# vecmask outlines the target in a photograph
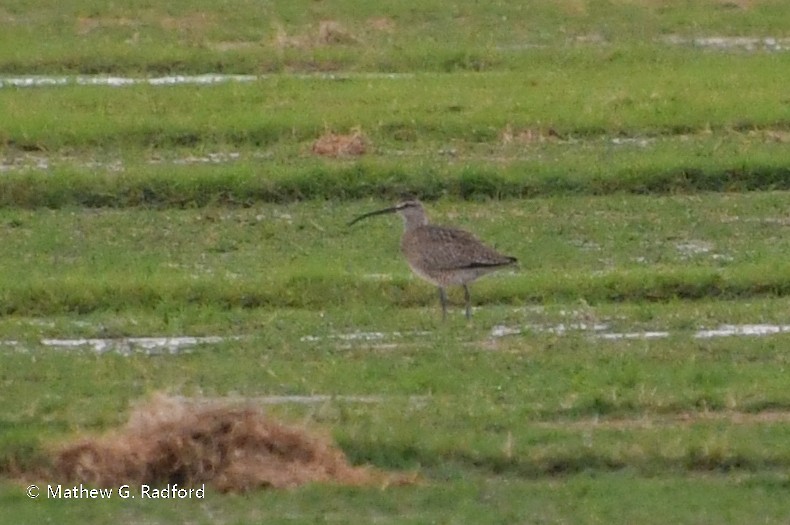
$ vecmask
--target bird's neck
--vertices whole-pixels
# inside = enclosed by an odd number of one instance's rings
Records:
[[[420,215],[409,215],[403,217],[404,227],[404,231],[408,231],[412,230],[428,225],[428,221],[426,216],[424,214]]]

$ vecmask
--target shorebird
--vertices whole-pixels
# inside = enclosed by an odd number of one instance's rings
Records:
[[[401,241],[401,250],[411,269],[416,275],[438,287],[443,321],[447,314],[447,298],[445,288],[452,285],[461,285],[464,290],[466,319],[471,318],[471,299],[468,284],[480,277],[503,267],[516,263],[517,258],[504,255],[487,246],[469,232],[459,229],[429,224],[427,215],[421,203],[417,200],[406,200],[392,207],[370,212],[357,217],[347,224],[350,226],[361,220],[372,216],[390,213],[398,213],[404,221],[404,231]]]

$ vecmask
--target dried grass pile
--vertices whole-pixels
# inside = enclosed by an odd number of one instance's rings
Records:
[[[158,484],[177,483],[183,486],[204,483],[221,492],[244,491],[260,487],[289,488],[312,482],[324,482],[353,485],[388,483],[393,480],[382,473],[369,468],[351,466],[343,453],[326,438],[310,435],[299,429],[286,426],[267,417],[259,410],[251,407],[241,407],[219,402],[198,402],[177,398],[159,396],[135,409],[126,425],[121,429],[99,438],[85,438],[58,451],[55,460],[55,474],[60,480],[103,487],[118,486],[122,484]]]
[[[321,20],[319,24],[318,35],[318,41],[323,44],[354,44],[358,43],[357,39],[339,22],[332,20]]]
[[[299,49],[310,49],[318,47],[337,45],[354,45],[362,43],[359,38],[338,21],[329,19],[319,20],[318,27],[313,26],[300,33],[293,35],[288,34],[285,27],[280,24],[275,23],[275,29],[274,44],[277,48],[282,49],[294,48]],[[385,29],[377,29],[382,31]],[[370,26],[376,29],[375,26]]]
[[[331,132],[327,132],[316,140],[312,146],[312,152],[318,156],[338,157],[359,156],[365,154],[368,148],[368,141],[364,135],[360,130],[354,130],[349,134],[338,134]]]
[[[560,135],[552,127],[546,130],[533,128],[515,129],[509,124],[500,132],[499,138],[502,144],[507,145],[512,143],[526,145],[537,143],[555,142],[561,139]]]

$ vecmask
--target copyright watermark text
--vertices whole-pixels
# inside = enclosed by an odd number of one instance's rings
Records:
[[[37,485],[33,484],[26,487],[26,493],[29,498],[34,499],[41,497],[49,499],[110,499],[114,498],[131,499],[203,499],[205,495],[205,484],[187,488],[178,486],[178,484],[169,484],[165,486],[153,486],[145,484],[137,485],[130,485],[126,484],[115,487],[97,488],[87,487],[82,484],[72,486],[57,484]]]

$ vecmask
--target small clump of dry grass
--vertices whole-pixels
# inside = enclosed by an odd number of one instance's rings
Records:
[[[354,129],[350,134],[339,134],[328,131],[318,138],[313,144],[311,150],[313,154],[321,156],[334,157],[340,157],[359,156],[365,154],[368,148],[368,141],[364,134],[358,129]]]
[[[222,492],[242,492],[261,487],[290,488],[313,482],[353,485],[386,484],[399,481],[371,468],[351,466],[342,451],[327,438],[306,433],[303,429],[284,425],[266,416],[259,409],[219,402],[196,402],[174,397],[158,396],[134,409],[125,427],[101,437],[87,437],[57,450],[54,462],[54,475],[64,481],[106,487],[124,484],[159,484],[176,483],[187,486],[204,483]]]
[[[500,133],[499,137],[502,144],[505,145],[513,144],[526,145],[560,140],[560,135],[552,128],[545,130],[537,128],[525,128],[517,129],[508,124]]]
[[[325,45],[338,44],[354,44],[358,42],[356,38],[339,22],[334,20],[322,20],[319,22],[318,35],[318,42]]]
[[[281,49],[293,48],[300,49],[309,49],[322,46],[343,45],[352,45],[360,43],[359,39],[341,23],[335,20],[326,19],[319,21],[317,28],[314,26],[305,32],[293,35],[288,33],[285,27],[280,24],[275,24],[275,28],[274,43],[276,48]]]

